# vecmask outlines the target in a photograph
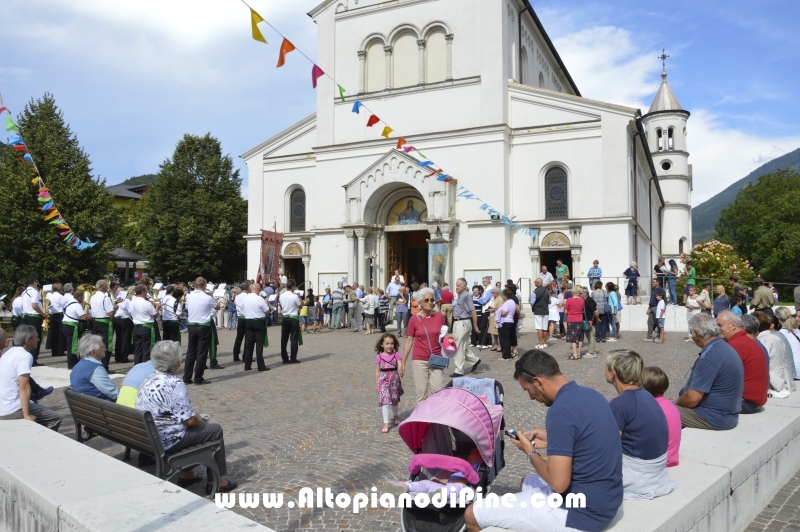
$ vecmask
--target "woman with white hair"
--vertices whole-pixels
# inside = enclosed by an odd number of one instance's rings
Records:
[[[797,321],[788,308],[784,307],[780,307],[775,310],[775,314],[781,326],[779,331],[788,341],[791,348],[793,367],[789,368],[792,374],[794,380],[800,380],[798,377],[800,374],[800,332],[798,332],[798,325]]]
[[[627,305],[638,304],[636,300],[638,296],[638,280],[641,274],[638,270],[638,266],[636,262],[631,262],[630,267],[623,272],[623,276],[627,279],[627,284],[625,288],[625,294],[627,297]]]
[[[102,336],[90,334],[82,337],[78,343],[78,353],[81,360],[75,365],[70,374],[70,385],[73,391],[94,397],[111,401],[116,401],[118,396],[118,389],[109,376],[103,364],[106,348]]]
[[[443,387],[443,374],[445,368],[431,366],[429,363],[431,355],[443,355],[439,340],[443,325],[446,326],[444,313],[434,311],[435,297],[433,290],[429,288],[421,288],[414,293],[414,298],[419,304],[419,312],[411,318],[407,330],[408,338],[405,343],[403,358],[403,368],[409,367],[407,360],[412,353],[411,371],[415,389],[415,401],[419,403]],[[404,369],[399,375],[404,378]]]
[[[141,384],[135,406],[136,409],[151,412],[164,450],[173,452],[204,443],[218,441],[221,447],[214,457],[221,477],[227,474],[223,433],[221,426],[215,423],[207,423],[193,410],[185,384],[177,374],[181,364],[181,346],[173,341],[159,341],[153,348],[150,354],[150,358],[156,371]],[[238,484],[233,480],[221,480],[219,491],[226,492],[233,490]],[[181,486],[186,486],[198,481],[200,477],[184,477],[177,482]],[[211,470],[207,468],[207,478],[206,493],[211,494],[213,482]]]

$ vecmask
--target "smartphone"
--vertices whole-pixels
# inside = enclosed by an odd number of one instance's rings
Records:
[[[504,431],[506,435],[513,439],[518,440],[517,431],[513,429],[509,429]]]

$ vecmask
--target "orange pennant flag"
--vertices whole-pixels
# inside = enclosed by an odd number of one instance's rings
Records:
[[[396,149],[402,149],[402,146],[406,144],[407,143],[405,139],[401,137],[398,140],[397,144]]]
[[[58,211],[54,209],[51,213],[46,216],[45,216],[44,220],[49,220],[59,215],[59,213]]]
[[[56,226],[59,229],[69,229],[69,226],[65,224],[60,224]]]
[[[284,38],[280,48],[279,57],[278,64],[277,62],[277,67],[283,66],[285,62],[285,56],[290,52],[295,50],[295,47],[288,39]]]

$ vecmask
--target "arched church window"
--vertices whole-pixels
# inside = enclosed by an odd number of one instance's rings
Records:
[[[291,193],[290,198],[290,232],[304,232],[306,229],[306,196],[303,189],[298,188]]]
[[[404,33],[394,42],[392,54],[393,70],[393,77],[392,86],[396,88],[413,86],[419,84],[419,73],[418,64],[419,56],[417,40],[416,36],[409,32]]]
[[[567,176],[566,171],[560,167],[553,167],[546,172],[545,177],[545,219],[564,219],[568,218],[568,199]]]
[[[437,29],[428,35],[426,42],[426,83],[432,83],[444,81],[447,76],[447,46],[444,30]]]
[[[383,91],[386,87],[386,64],[384,46],[381,41],[374,41],[367,47],[366,66],[366,92]]]
[[[687,242],[687,238],[686,237],[682,237],[679,241],[679,254],[683,254],[684,252],[685,241],[686,242]]]
[[[544,76],[542,72],[540,72],[539,75],[539,87],[541,88],[545,88],[545,83]]]
[[[659,127],[656,131],[657,143],[657,147],[658,151],[663,151],[664,149],[664,139],[662,133],[662,131]]]
[[[520,74],[520,84],[530,83],[530,77],[528,73],[529,72],[528,63],[528,57],[527,52],[524,46],[521,51],[520,58],[521,65]]]
[[[668,128],[668,141],[667,145],[669,151],[673,151],[674,149],[674,129],[675,128],[672,127]]]

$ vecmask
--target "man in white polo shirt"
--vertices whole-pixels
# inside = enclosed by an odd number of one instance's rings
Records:
[[[281,343],[281,356],[284,364],[296,364],[301,362],[297,358],[298,348],[302,343],[302,335],[299,324],[299,308],[301,304],[300,298],[293,292],[295,285],[294,280],[288,279],[286,285],[286,291],[280,296],[279,301],[282,310]],[[291,342],[291,358],[287,351],[287,343]]]
[[[89,317],[84,311],[83,302],[83,292],[79,290],[75,292],[72,283],[67,283],[63,285],[64,295],[61,302],[63,309],[63,314],[61,328],[61,333],[62,341],[67,357],[68,369],[72,369],[78,362],[78,341]]]
[[[134,365],[142,363],[150,360],[150,353],[152,348],[156,341],[155,327],[156,327],[154,320],[160,306],[159,303],[154,304],[147,300],[147,286],[139,283],[134,290],[134,297],[130,300],[128,305],[130,314],[134,325],[133,331],[134,351]]]
[[[62,288],[62,283],[53,283],[51,292],[44,297],[49,303],[48,309],[49,319],[48,335],[46,342],[46,349],[51,349],[51,356],[62,356],[64,353],[63,345],[61,341],[61,323],[63,316],[63,308],[61,303],[63,296],[61,292]]]
[[[113,344],[113,329],[114,305],[108,292],[108,282],[101,279],[96,282],[96,291],[90,299],[90,312],[92,319],[92,334],[96,334],[102,338],[106,349],[102,364],[108,373],[116,373],[108,368],[111,355],[110,349]]]
[[[250,285],[248,282],[243,282],[241,288],[241,292],[234,299],[234,303],[236,307],[238,319],[237,322],[237,332],[233,349],[233,360],[236,362],[240,361],[241,346],[246,334],[246,322],[242,313],[242,307],[244,299],[249,295]]]
[[[213,324],[214,313],[220,308],[220,304],[210,295],[205,292],[207,283],[203,277],[198,277],[195,282],[195,290],[186,296],[186,302],[185,306],[188,313],[188,348],[183,379],[186,384],[202,384],[207,383],[203,377],[206,360],[210,357],[210,369],[224,369],[216,360],[216,349],[217,343],[216,328]]]
[[[32,351],[39,346],[39,336],[35,328],[29,325],[20,325],[14,333],[14,342],[17,346],[10,349],[0,357],[0,420],[13,420],[24,419],[36,422],[57,432],[61,422],[61,417],[55,412],[31,402],[31,391],[30,376],[33,363]]]
[[[41,343],[43,320],[49,316],[43,310],[41,295],[38,289],[38,280],[34,275],[27,278],[27,287],[24,291],[21,296],[23,311],[21,324],[32,325],[37,332]],[[35,347],[31,352],[33,359],[33,366],[41,366],[38,362],[38,358],[40,347],[40,342]]]
[[[263,349],[268,346],[267,329],[267,315],[269,311],[269,307],[260,293],[261,289],[259,283],[254,283],[251,288],[250,293],[243,298],[241,306],[242,319],[246,321],[246,336],[244,352],[244,370],[252,370],[253,353],[255,348],[258,371],[266,371],[271,369],[264,364]]]

